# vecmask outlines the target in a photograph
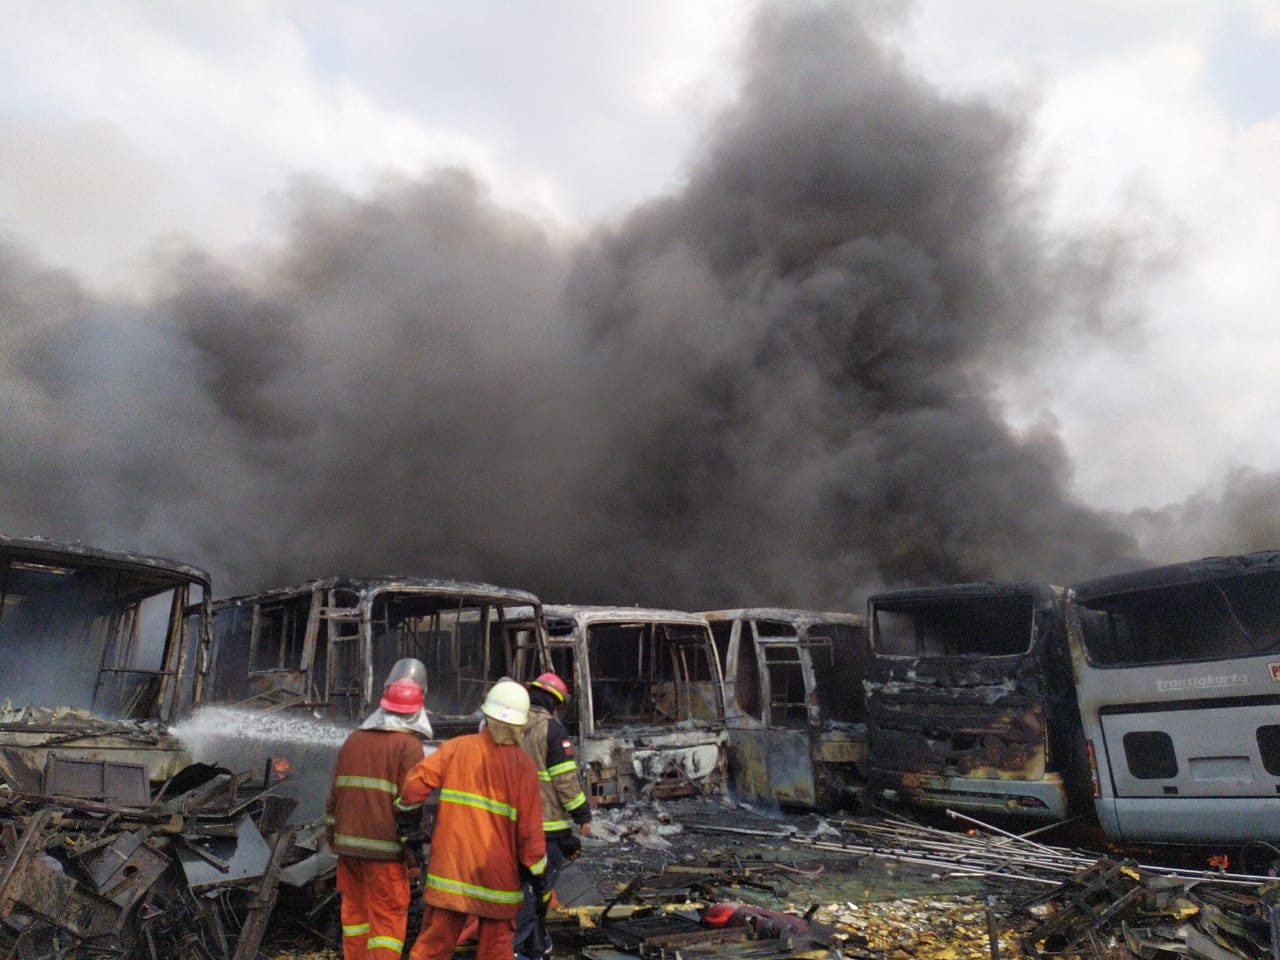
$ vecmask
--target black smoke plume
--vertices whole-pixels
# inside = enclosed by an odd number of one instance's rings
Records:
[[[1069,236],[1046,233],[1040,193],[1020,171],[1028,119],[1011,107],[945,96],[916,76],[851,4],[763,7],[744,46],[740,96],[710,128],[682,186],[583,241],[570,241],[528,216],[497,206],[474,175],[456,169],[390,182],[359,198],[305,180],[294,185],[287,241],[246,263],[190,247],[169,250],[157,266],[155,287],[131,303],[97,297],[11,246],[0,248],[0,361],[7,415],[0,426],[1,529],[168,555],[212,570],[219,596],[282,585],[316,575],[390,573],[480,579],[534,590],[548,600],[653,604],[695,609],[752,604],[846,607],[879,586],[1010,578],[1077,580],[1136,553],[1122,524],[1072,499],[1070,462],[1052,427],[1013,432],[993,396],[998,375],[1034,364],[1039,349],[1125,323],[1112,298],[1143,272],[1142,244],[1116,229]]]

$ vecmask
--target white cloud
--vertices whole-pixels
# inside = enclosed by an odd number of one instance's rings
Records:
[[[957,93],[1029,97],[1036,102],[1029,170],[1047,171],[1052,191],[1051,215],[1060,225],[1110,219],[1122,224],[1151,216],[1168,227],[1156,244],[1177,239],[1182,256],[1171,271],[1131,294],[1147,316],[1141,339],[1122,337],[1108,346],[1073,342],[1005,389],[1014,421],[1028,424],[1047,411],[1061,424],[1082,498],[1093,504],[1122,509],[1176,501],[1219,479],[1232,463],[1280,470],[1280,447],[1267,441],[1280,414],[1280,388],[1273,386],[1280,350],[1272,318],[1280,289],[1274,258],[1280,231],[1280,102],[1270,101],[1271,115],[1259,120],[1253,114],[1268,103],[1264,96],[1239,97],[1239,90],[1274,93],[1274,66],[1257,73],[1265,58],[1231,54],[1279,29],[1270,4],[1142,0],[1026,3],[1022,2],[923,3],[906,42],[911,61]]]
[[[687,5],[669,0],[625,8],[568,0],[531,7],[502,3],[434,4],[233,3],[221,5],[51,1],[37,5],[4,2],[0,57],[9,65],[0,87],[0,136],[19,160],[0,169],[0,225],[34,243],[44,257],[102,280],[118,271],[156,235],[179,230],[221,248],[270,236],[268,196],[283,189],[292,174],[318,175],[348,189],[362,190],[387,171],[410,174],[457,163],[479,172],[500,201],[564,220],[618,213],[673,183],[708,105],[728,95],[727,54],[748,9],[728,0]]]

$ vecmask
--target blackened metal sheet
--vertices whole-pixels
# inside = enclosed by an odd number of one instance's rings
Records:
[[[86,758],[76,758],[49,752],[44,775],[44,793],[59,796],[100,799],[121,804],[138,805],[147,803],[150,799],[147,770],[144,764],[123,763]]]
[[[195,889],[231,881],[262,876],[270,863],[271,850],[253,822],[247,815],[239,821],[236,839],[216,840],[202,844],[202,848],[228,867],[225,871],[187,847],[179,847],[179,854],[190,888]]]

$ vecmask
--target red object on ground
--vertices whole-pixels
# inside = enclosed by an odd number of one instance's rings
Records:
[[[760,937],[775,937],[787,934],[802,934],[808,931],[808,924],[802,917],[758,907],[729,903],[711,905],[702,915],[701,921],[704,926],[716,928],[751,926]]]

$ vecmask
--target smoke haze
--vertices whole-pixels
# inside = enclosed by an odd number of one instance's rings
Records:
[[[998,377],[1069,341],[1130,332],[1132,288],[1164,263],[1156,244],[1118,224],[1075,235],[1047,234],[1040,190],[1019,171],[1028,119],[1012,106],[947,98],[907,71],[874,22],[861,22],[848,6],[790,5],[763,8],[744,47],[739,98],[707,131],[683,186],[584,239],[568,238],[521,212],[499,207],[472,172],[441,169],[355,197],[303,179],[291,187],[289,238],[280,247],[237,260],[173,242],[157,259],[154,288],[130,302],[95,295],[10,245],[0,245],[0,395],[9,414],[0,425],[0,529],[166,555],[211,569],[219,596],[273,587],[320,575],[390,573],[479,579],[532,590],[547,600],[647,604],[697,609],[753,604],[844,607],[882,586],[1020,578],[1070,582],[1129,564],[1200,556],[1168,531],[1188,519],[1173,508],[1128,519],[1102,514],[1073,498],[1071,464],[1051,422],[1015,432],[995,399]],[[1202,552],[1233,552],[1276,539],[1276,518],[1223,504],[1194,504]],[[1234,478],[1223,493],[1234,502],[1263,504],[1272,478]]]

